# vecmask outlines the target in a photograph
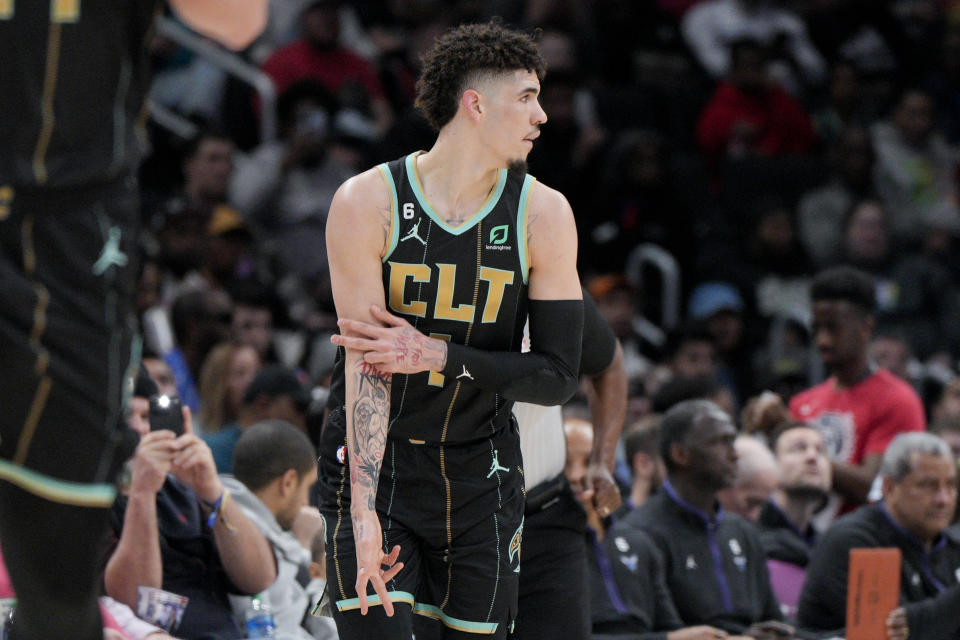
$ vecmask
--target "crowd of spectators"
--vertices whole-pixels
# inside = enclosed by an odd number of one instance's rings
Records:
[[[149,45],[156,78],[151,100],[184,118],[194,135],[148,121],[149,151],[141,173],[143,228],[137,302],[146,369],[161,393],[175,393],[191,411],[196,474],[172,473],[172,444],[144,428],[127,495],[118,505],[106,589],[114,606],[136,608],[135,565],[123,532],[129,521],[160,529],[149,568],[155,587],[191,593],[223,619],[235,619],[256,592],[273,593],[284,625],[323,639],[332,631],[307,617],[302,604],[316,595],[317,522],[294,523],[316,471],[295,455],[305,441],[317,445],[335,353],[327,337],[337,330],[323,236],[334,190],[351,175],[432,143],[433,132],[412,105],[420,55],[450,25],[496,18],[540,32],[539,41],[549,67],[540,98],[549,119],[529,158],[530,173],[567,195],[578,221],[580,277],[622,344],[629,383],[629,411],[619,456],[625,508],[608,522],[591,513],[595,632],[603,636],[637,629],[623,621],[641,610],[643,632],[687,627],[687,639],[722,631],[774,638],[784,619],[831,631],[837,625],[804,606],[803,571],[819,562],[814,542],[829,534],[832,519],[873,497],[872,519],[898,523],[898,488],[915,470],[883,457],[897,432],[930,429],[960,454],[960,203],[960,170],[960,4],[950,0],[594,0],[409,1],[272,0],[269,28],[241,57],[272,80],[278,99],[271,105],[222,69],[158,32]],[[856,398],[816,390],[830,370],[849,391],[868,362],[885,368],[878,395],[892,388],[903,424],[870,441]],[[868,277],[870,300],[813,286],[816,273],[851,264]],[[244,449],[267,441],[288,446],[274,476],[244,480]],[[713,579],[712,548],[730,551],[734,570],[716,593],[699,588]],[[250,538],[244,555],[225,546],[233,533],[203,529],[208,513]],[[917,602],[950,589],[936,574],[913,586]],[[277,136],[263,140],[258,124],[267,108],[276,109]],[[186,575],[201,566],[204,584],[179,584],[167,561]],[[178,631],[186,638],[207,637],[189,616]],[[685,420],[662,418],[679,403],[687,407]],[[644,588],[610,585],[643,574]],[[233,505],[215,503],[225,486],[236,496]],[[697,409],[712,415],[709,429],[692,418]],[[938,457],[937,446],[919,443],[923,457]],[[663,260],[637,260],[652,245]],[[300,441],[275,421],[286,422],[308,438]],[[759,557],[768,571],[743,573]],[[582,439],[588,425],[569,428]],[[820,497],[835,492],[828,510]],[[163,555],[163,580],[154,571]]]

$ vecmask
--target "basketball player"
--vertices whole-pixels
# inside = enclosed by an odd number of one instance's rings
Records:
[[[102,626],[97,606],[98,578],[107,514],[115,495],[114,480],[124,456],[122,387],[138,360],[131,319],[138,209],[135,175],[139,156],[137,132],[148,82],[144,45],[154,16],[161,5],[157,0],[0,0],[0,259],[0,439],[0,541],[18,599],[12,636],[15,640],[102,639]],[[266,20],[266,0],[170,0],[183,19],[206,34],[239,49],[252,41]]]
[[[524,498],[519,438],[511,407],[516,400],[559,405],[576,390],[583,314],[576,262],[576,232],[572,212],[564,196],[525,175],[524,161],[547,116],[537,102],[545,65],[532,38],[494,23],[459,27],[440,38],[426,57],[416,103],[440,133],[433,147],[361,173],[341,186],[331,208],[327,230],[332,285],[342,334],[332,340],[345,349],[335,376],[345,377],[345,402],[331,414],[321,440],[320,500],[328,528],[328,577],[340,638],[410,638],[412,612],[441,620],[445,637],[507,636],[516,613]],[[523,326],[529,312],[531,352],[520,353]]]

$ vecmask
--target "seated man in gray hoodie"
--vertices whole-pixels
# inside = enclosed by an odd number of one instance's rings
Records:
[[[222,476],[221,481],[248,517],[262,532],[273,548],[277,565],[277,579],[259,598],[272,609],[278,637],[296,640],[311,640],[312,636],[302,625],[311,603],[306,588],[310,581],[309,569],[311,556],[308,546],[322,522],[318,512],[313,518],[307,508],[309,493],[318,476],[315,450],[303,432],[283,421],[269,420],[255,424],[244,432],[237,443],[233,455],[234,477]],[[230,597],[234,610],[241,617],[251,603],[249,597]]]

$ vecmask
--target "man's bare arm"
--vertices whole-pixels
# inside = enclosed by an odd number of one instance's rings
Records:
[[[624,365],[622,348],[618,340],[615,347],[614,357],[609,366],[596,376],[588,379],[590,408],[594,430],[594,445],[591,453],[587,475],[589,484],[593,491],[594,506],[599,514],[603,516],[609,515],[620,505],[621,499],[620,493],[612,474],[615,464],[616,449],[626,416],[627,398],[627,378]]]
[[[376,512],[376,497],[389,423],[391,375],[364,361],[362,351],[346,345],[345,364],[345,405],[351,493],[351,510],[358,565],[356,588],[363,614],[367,609],[366,586],[370,581],[379,595],[388,615],[392,615],[393,609],[384,584],[389,578],[380,568],[382,564],[393,564],[398,548],[387,559],[383,553],[382,532]],[[353,320],[375,323],[369,308],[374,305],[384,305],[385,296],[382,284],[381,261],[392,221],[391,198],[376,168],[349,180],[337,191],[330,209],[326,233],[332,288],[341,330],[349,334],[342,321]],[[397,565],[390,572],[395,573],[403,565]]]

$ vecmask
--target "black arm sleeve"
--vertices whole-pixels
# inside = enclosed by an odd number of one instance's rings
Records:
[[[529,302],[529,324],[531,351],[527,353],[497,351],[492,352],[453,343],[448,345],[446,366],[441,373],[452,378],[462,374],[465,367],[475,384],[498,393],[508,399],[549,406],[561,404],[570,398],[577,389],[583,324],[583,304],[581,300],[531,300]]]
[[[587,291],[583,289],[583,332],[581,358],[579,371],[581,376],[595,376],[606,370],[613,360],[617,343],[617,339],[609,324],[602,316],[598,310],[594,301]]]

